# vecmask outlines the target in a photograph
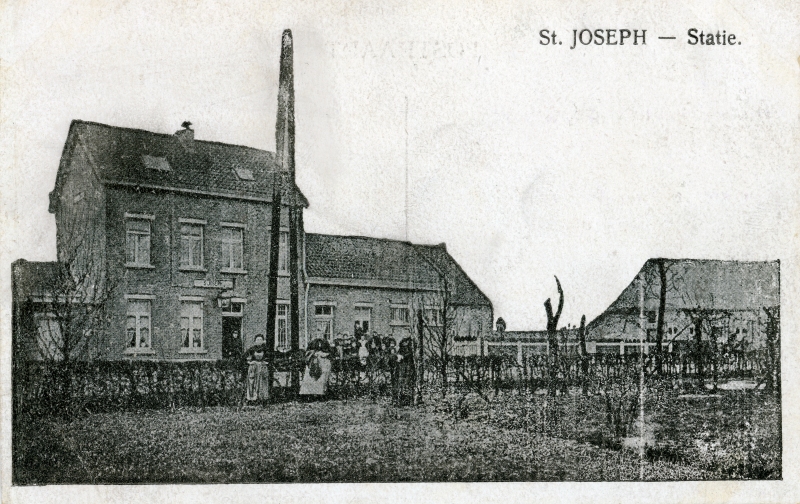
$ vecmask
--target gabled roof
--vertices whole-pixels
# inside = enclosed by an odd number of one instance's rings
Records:
[[[639,309],[640,289],[638,278],[644,278],[644,305],[646,310],[657,310],[660,285],[659,263],[663,262],[667,277],[667,289],[666,308],[674,310],[692,309],[727,310],[760,310],[764,307],[780,306],[780,261],[735,261],[688,259],[649,259],[634,279],[604,313],[591,322],[590,326],[596,325],[608,314],[627,314]]]
[[[438,289],[442,289],[442,278],[447,278],[451,295],[450,302],[454,305],[473,305],[491,306],[490,301],[467,276],[442,245],[417,245],[404,241],[354,236],[342,236],[306,233],[306,272],[310,278],[336,279],[369,282],[379,281],[412,285],[426,285]]]
[[[446,276],[450,293],[450,303],[456,305],[474,305],[491,306],[490,300],[467,275],[456,261],[447,251],[444,243],[437,245],[413,245],[416,251],[431,263],[438,271]]]
[[[249,147],[192,139],[188,150],[176,135],[157,133],[136,129],[112,126],[86,121],[74,120],[71,125],[59,168],[54,193],[58,195],[62,182],[63,172],[67,169],[75,147],[79,144],[84,147],[91,158],[98,177],[105,183],[165,189],[194,191],[225,197],[265,200],[271,200],[275,157],[274,153]],[[308,202],[295,185],[298,205],[308,206]]]

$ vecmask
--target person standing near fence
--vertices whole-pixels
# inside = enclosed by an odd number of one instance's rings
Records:
[[[245,359],[248,365],[246,391],[246,399],[248,403],[265,402],[269,400],[268,374],[267,349],[263,335],[259,334],[254,337],[254,345],[246,351]]]
[[[329,343],[323,339],[315,339],[310,343],[306,352],[306,366],[304,375],[299,392],[301,396],[316,397],[322,397],[327,393],[328,381],[331,372],[332,364],[330,359],[331,353],[331,349]]]
[[[413,400],[416,381],[416,371],[414,359],[414,343],[411,337],[405,337],[399,343],[397,352],[394,356],[396,363],[394,367],[395,371],[393,374],[393,396],[395,404],[402,406],[411,404]]]

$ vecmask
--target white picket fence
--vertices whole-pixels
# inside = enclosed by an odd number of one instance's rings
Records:
[[[548,353],[548,342],[500,341],[492,341],[479,338],[475,341],[455,342],[452,351],[453,356],[464,356],[481,355],[486,356],[501,352],[506,353],[499,349],[506,347],[513,347],[516,351],[517,361],[520,365],[523,361],[523,355],[536,354],[544,355]],[[643,346],[646,355],[656,344],[652,342],[602,342],[586,341],[586,349],[588,354],[603,353],[618,353],[622,355],[629,353],[636,353]],[[577,351],[578,342],[571,342],[564,344],[566,352]],[[668,343],[667,351],[672,352],[672,344]],[[499,350],[492,353],[492,349]]]

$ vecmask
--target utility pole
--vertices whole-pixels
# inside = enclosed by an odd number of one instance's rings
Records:
[[[293,167],[293,157],[294,151],[293,140],[294,126],[293,122],[292,48],[292,36],[290,30],[285,30],[282,36],[277,116],[276,125],[276,157],[273,175],[273,184],[271,208],[272,213],[270,235],[269,275],[267,297],[267,324],[266,331],[268,363],[268,389],[271,394],[274,373],[277,302],[278,267],[280,247],[280,230],[284,177]],[[292,309],[296,309],[296,303],[293,303]],[[291,197],[289,203],[293,202]]]

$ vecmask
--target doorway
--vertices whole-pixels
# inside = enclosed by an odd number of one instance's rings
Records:
[[[243,343],[243,339],[241,333],[241,317],[231,316],[222,316],[222,355],[223,359],[239,359],[242,355],[244,350]]]

